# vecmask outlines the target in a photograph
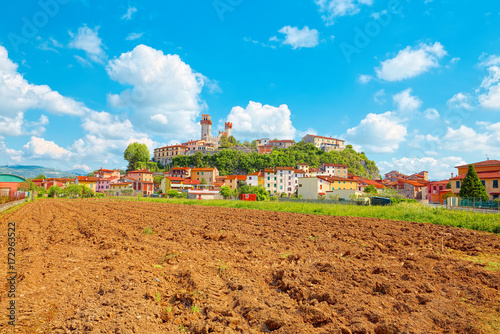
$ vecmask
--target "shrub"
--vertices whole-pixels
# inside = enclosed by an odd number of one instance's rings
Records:
[[[176,198],[180,197],[180,195],[178,191],[172,189],[167,191],[167,196],[170,198]]]
[[[120,190],[121,195],[126,196],[133,196],[134,190],[131,188],[125,188]]]

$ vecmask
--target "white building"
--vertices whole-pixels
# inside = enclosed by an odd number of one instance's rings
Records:
[[[345,148],[345,141],[337,139],[331,137],[327,137],[312,135],[308,134],[301,139],[306,143],[312,143],[318,148],[326,152],[335,151],[343,151]]]
[[[271,194],[273,194],[277,193],[277,177],[276,170],[272,169],[265,169],[264,174],[264,186],[267,191]]]

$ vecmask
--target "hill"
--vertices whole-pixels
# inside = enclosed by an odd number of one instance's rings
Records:
[[[298,144],[288,149],[282,149],[274,150],[270,155],[260,155],[256,152],[248,153],[243,153],[236,150],[226,149],[211,155],[210,153],[205,156],[201,153],[190,156],[182,156],[173,158],[172,166],[179,167],[217,167],[221,175],[225,175],[245,173],[250,173],[267,168],[284,167],[291,166],[296,167],[300,163],[306,163],[313,168],[318,168],[323,163],[346,164],[349,168],[349,173],[356,175],[374,179],[380,179],[379,170],[374,161],[368,159],[363,152],[358,153],[349,144],[343,152],[331,152],[327,153],[318,149],[312,144],[306,144],[300,141]]]
[[[34,178],[41,174],[46,176],[47,178],[66,177],[75,177],[78,175],[84,175],[79,173],[78,174],[70,171],[62,171],[57,169],[31,165],[27,166],[23,165],[15,165],[11,166],[0,166],[0,174],[12,174],[20,176],[26,178]]]

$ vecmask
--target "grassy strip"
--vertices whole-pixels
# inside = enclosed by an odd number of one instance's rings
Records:
[[[208,200],[202,201],[198,200],[176,199],[152,198],[137,198],[123,197],[117,199],[128,200],[136,200],[153,202],[222,207],[255,209],[260,210],[336,216],[367,217],[444,225],[500,234],[500,214],[488,214],[465,211],[453,211],[442,208],[432,208],[426,207],[420,204],[412,204],[404,203],[397,205],[385,207],[377,206],[358,206],[335,204],[300,203],[286,202],[253,202],[218,200]]]

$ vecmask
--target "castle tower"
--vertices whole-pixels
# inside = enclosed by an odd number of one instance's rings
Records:
[[[225,132],[228,138],[231,136],[232,123],[228,122],[226,122],[225,125]]]
[[[211,137],[211,128],[212,124],[211,117],[210,115],[202,114],[202,120],[200,121],[201,127],[201,138],[202,140],[206,140]]]

